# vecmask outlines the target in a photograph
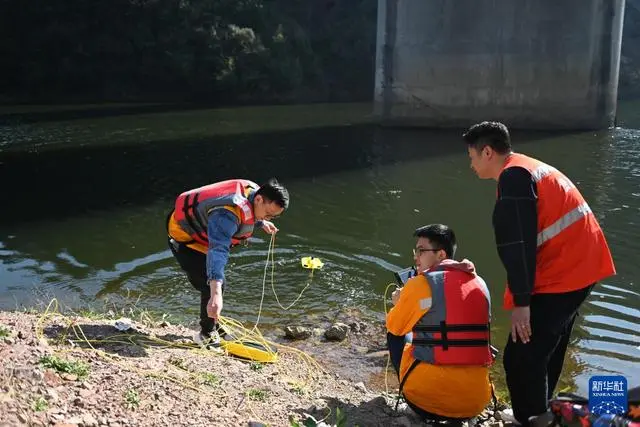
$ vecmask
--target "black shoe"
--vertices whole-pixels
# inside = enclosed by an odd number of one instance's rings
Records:
[[[220,336],[216,333],[206,333],[202,331],[198,333],[193,337],[194,342],[207,349],[219,348],[220,344]]]
[[[235,336],[229,333],[221,326],[217,325],[216,328],[219,338],[226,341],[233,341],[237,340]]]

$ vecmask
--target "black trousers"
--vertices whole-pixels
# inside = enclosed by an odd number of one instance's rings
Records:
[[[594,284],[583,289],[567,293],[551,294],[536,294],[532,296],[530,307],[531,316],[530,321],[532,332],[530,343],[524,344],[519,339],[514,343],[509,335],[504,352],[503,363],[515,418],[524,426],[528,426],[529,417],[544,413],[557,385],[563,366],[565,354],[569,343],[572,330],[579,309],[590,293]]]
[[[405,343],[405,337],[394,335],[388,332],[387,335],[387,341],[391,362],[399,378],[399,374],[402,356]],[[432,421],[436,422],[441,421],[447,421],[448,427],[461,426],[466,419],[452,418],[426,411],[417,406],[404,397],[408,406],[419,416],[426,421]],[[407,375],[411,375],[410,371]],[[426,383],[425,386],[429,386]]]
[[[208,317],[207,310],[207,305],[211,295],[210,288],[207,282],[206,263],[206,255],[174,240],[169,237],[168,242],[169,247],[181,268],[186,274],[189,281],[194,288],[200,292],[200,322],[201,332],[206,335],[210,334],[214,329],[223,334],[223,332],[217,323],[212,319]],[[224,284],[223,286],[223,294],[224,292]]]

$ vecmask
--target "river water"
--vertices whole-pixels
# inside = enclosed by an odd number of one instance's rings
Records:
[[[54,297],[70,308],[130,305],[169,314],[174,319],[193,321],[197,315],[197,296],[185,280],[166,246],[165,217],[176,195],[186,189],[234,176],[260,181],[274,175],[289,188],[291,207],[276,223],[280,229],[275,242],[273,286],[282,305],[288,305],[308,285],[301,299],[288,312],[281,309],[273,293],[269,269],[260,325],[269,329],[354,307],[382,320],[384,291],[395,270],[411,265],[414,228],[439,221],[453,227],[459,239],[458,258],[471,258],[491,288],[493,300],[493,341],[501,348],[508,334],[508,317],[501,307],[505,276],[494,247],[491,220],[496,183],[478,180],[470,169],[460,131],[381,129],[370,122],[368,105],[313,106],[259,107],[212,110],[133,109],[32,111],[0,115],[0,175],[3,191],[0,230],[0,310],[44,305]],[[627,376],[630,385],[640,385],[640,263],[638,257],[640,243],[640,107],[622,106],[618,128],[599,132],[548,133],[513,132],[514,149],[559,167],[579,187],[603,226],[615,259],[618,274],[600,284],[584,307],[562,376],[575,390],[586,393],[589,375],[616,372]],[[262,296],[269,237],[259,230],[246,248],[233,249],[227,271],[226,315],[251,324]],[[303,256],[321,257],[325,266],[312,275],[299,264]]]

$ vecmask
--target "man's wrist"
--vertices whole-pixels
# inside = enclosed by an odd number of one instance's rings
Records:
[[[212,279],[211,278],[208,282],[209,287],[210,287],[212,292],[217,292],[221,290],[223,282],[222,280]]]
[[[530,305],[531,301],[531,294],[529,293],[521,293],[519,294],[515,294],[513,295],[514,299],[514,305],[517,307],[526,307]]]

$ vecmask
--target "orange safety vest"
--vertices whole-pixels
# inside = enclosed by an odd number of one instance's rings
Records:
[[[208,247],[208,216],[215,209],[231,206],[237,207],[240,214],[240,226],[237,232],[232,236],[232,245],[238,244],[252,235],[255,222],[252,204],[248,199],[248,193],[259,188],[257,184],[251,181],[242,179],[233,179],[211,184],[184,192],[177,197],[175,204],[173,218],[182,230],[192,237],[193,241]]]
[[[490,296],[487,286],[482,278],[474,274],[449,267],[444,262],[424,273],[432,292],[431,307],[414,326],[412,339],[413,355],[416,360],[436,365],[465,365],[490,366],[493,362],[490,347]]]
[[[529,171],[537,187],[537,247],[535,280],[533,293],[563,293],[582,289],[602,279],[615,274],[615,268],[607,242],[600,226],[589,206],[573,183],[557,169],[538,160],[521,154],[512,153],[507,159],[501,172],[510,167],[521,167]],[[504,308],[509,309],[514,307],[513,297],[507,285],[504,295]]]

